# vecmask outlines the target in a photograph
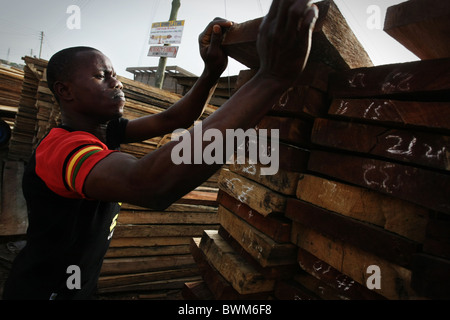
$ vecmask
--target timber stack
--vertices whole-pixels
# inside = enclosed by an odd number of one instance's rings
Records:
[[[289,89],[257,127],[261,129],[278,128],[280,133],[280,163],[278,173],[271,176],[261,175],[261,165],[235,163],[220,172],[218,197],[220,226],[218,230],[205,230],[202,237],[192,238],[191,251],[202,273],[202,280],[185,284],[183,294],[186,299],[381,299],[403,300],[418,299],[449,299],[450,261],[450,178],[449,168],[450,128],[450,52],[448,39],[450,7],[448,1],[437,1],[411,0],[387,9],[385,31],[424,60],[374,67],[332,0],[319,2],[320,15],[314,32],[312,54],[299,85]],[[255,73],[259,63],[254,43],[261,18],[235,26],[227,35],[223,43],[231,55],[251,69],[240,72],[239,81],[245,82]],[[415,34],[416,29],[423,33],[419,38]]]
[[[0,118],[6,122],[10,127],[12,129],[19,104],[22,84],[24,76],[24,71],[20,69],[12,67],[7,67],[2,65],[0,68]]]

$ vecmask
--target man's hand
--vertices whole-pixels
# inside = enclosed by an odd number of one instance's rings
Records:
[[[221,18],[217,18],[212,21],[200,35],[199,37],[200,55],[205,63],[205,67],[209,73],[219,77],[225,70],[228,64],[228,58],[221,45],[225,31],[233,24],[232,22]]]
[[[261,24],[259,34],[257,41],[257,48],[260,59],[260,68],[259,72],[261,76],[275,79],[289,86],[293,84],[303,70],[305,66],[309,56],[311,45],[312,32],[318,17],[318,10],[316,6],[311,4],[311,0],[273,0],[271,7],[269,12]]]

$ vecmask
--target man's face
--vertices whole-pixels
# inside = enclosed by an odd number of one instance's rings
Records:
[[[108,58],[101,53],[96,51],[86,51],[78,54],[76,63],[77,67],[73,73],[69,82],[73,98],[72,105],[78,113],[94,118],[99,122],[105,122],[122,116],[125,103],[125,98],[122,90],[123,88],[122,83],[116,79],[116,75],[111,62]]]

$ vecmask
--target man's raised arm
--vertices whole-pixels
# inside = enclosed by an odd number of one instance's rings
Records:
[[[274,0],[268,14],[261,24],[257,45],[261,66],[257,74],[237,92],[220,108],[202,122],[203,132],[212,129],[223,136],[224,161],[232,154],[225,154],[227,142],[225,138],[227,129],[245,129],[254,127],[272,107],[286,90],[293,85],[303,70],[308,57],[311,43],[311,33],[318,15],[318,9],[307,0]],[[121,201],[143,206],[163,209],[199,185],[219,169],[222,164],[175,164],[172,158],[172,152],[179,142],[172,141],[161,148],[140,159],[121,153],[113,153],[98,163],[87,177],[85,184],[85,193],[91,198],[109,201]],[[191,138],[191,153],[194,158],[194,129],[187,133]],[[201,151],[208,147],[211,141],[202,141]]]

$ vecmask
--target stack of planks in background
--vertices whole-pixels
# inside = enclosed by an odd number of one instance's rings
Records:
[[[13,128],[15,116],[18,108],[20,99],[22,84],[24,76],[24,71],[13,67],[0,66],[0,118],[6,122],[11,128]]]
[[[99,298],[106,299],[110,297],[157,298],[177,298],[185,281],[199,278],[199,271],[188,249],[191,237],[201,235],[204,229],[218,229],[217,199],[217,190],[218,172],[195,190],[186,195],[165,211],[161,212],[123,204],[112,243],[105,260],[99,285]],[[25,56],[24,84],[21,88],[20,103],[16,115],[3,176],[3,184],[10,186],[2,189],[2,197],[10,200],[2,202],[2,210],[0,220],[0,235],[20,235],[25,233],[27,225],[25,204],[23,198],[16,199],[10,195],[21,195],[21,177],[24,166],[37,143],[50,129],[59,124],[60,120],[59,109],[47,85],[46,72],[47,61]],[[123,117],[131,119],[163,111],[182,97],[123,77],[118,77],[124,86],[124,92],[127,98]],[[170,140],[172,136],[168,135],[141,142],[122,146],[122,151],[133,155],[138,158],[159,148]],[[207,105],[200,121],[215,111],[216,107]]]
[[[233,165],[222,171],[219,181],[219,230],[205,231],[202,237],[192,239],[191,250],[202,272],[203,280],[186,284],[183,293],[186,299],[242,299],[261,298],[285,300],[290,299],[437,299],[450,297],[448,284],[450,272],[449,247],[450,221],[449,131],[450,115],[450,59],[440,59],[374,67],[364,59],[365,53],[355,45],[341,47],[342,43],[351,44],[354,40],[331,1],[318,2],[321,13],[314,36],[320,40],[312,52],[323,52],[311,58],[300,86],[290,89],[257,128],[280,128],[280,171],[274,176],[261,176],[258,165]],[[244,39],[237,34],[229,34],[229,51],[251,68],[257,68],[253,30],[257,30],[258,19],[240,25],[236,30],[246,30]],[[327,34],[328,29],[342,40],[334,43]],[[241,79],[248,79],[252,71],[241,72]],[[348,56],[348,47],[355,51],[352,56]],[[347,61],[348,67],[342,67],[340,60]],[[362,57],[358,67],[355,55]],[[408,1],[413,5],[419,1]]]

